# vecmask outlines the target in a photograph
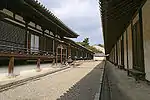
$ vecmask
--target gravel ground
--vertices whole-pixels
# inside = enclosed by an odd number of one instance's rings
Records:
[[[82,65],[75,68],[71,68],[66,70],[43,77],[38,80],[30,82],[29,82],[26,84],[4,92],[0,93],[0,100],[93,100],[95,95],[98,91],[100,83],[99,84],[100,78],[100,76],[102,72],[101,69],[103,65],[103,63],[97,62],[86,62],[82,64]]]

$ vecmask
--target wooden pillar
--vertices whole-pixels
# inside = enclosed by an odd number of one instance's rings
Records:
[[[126,48],[127,60],[127,74],[129,77],[130,72],[129,74],[129,67],[128,54],[128,33],[126,29]]]
[[[56,44],[56,38],[55,40],[57,32],[57,26],[56,28],[56,32],[54,34],[53,47],[53,54],[55,55],[56,59],[53,59],[56,61],[52,61],[56,63],[57,66],[58,60],[58,56],[57,58],[58,54],[58,50],[57,46],[59,45],[55,46]],[[56,47],[56,52],[55,50]]]
[[[56,66],[58,62],[58,49],[56,49]]]
[[[115,45],[113,49],[114,49],[114,63],[113,61],[114,65],[116,60],[115,49]]]
[[[67,48],[66,51],[66,56],[65,60],[67,60]]]
[[[28,34],[28,29],[27,31],[28,27],[28,23],[26,21],[25,25],[26,35],[26,39],[25,43],[26,41],[25,46],[26,44],[25,48],[27,49],[27,53],[29,53],[29,49],[28,51],[29,47],[28,42],[29,41]]]
[[[43,51],[46,51],[46,44],[45,31],[47,29],[43,28],[42,28],[43,38]]]
[[[118,65],[118,43],[116,43],[116,65]]]
[[[14,57],[11,57],[9,61],[8,72],[9,75],[12,75],[14,71]]]
[[[71,56],[71,45],[69,44],[68,52],[68,56]]]
[[[62,63],[63,55],[62,57],[63,53],[63,51],[62,53],[63,49],[61,45],[61,59],[60,57],[61,61],[61,65]]]
[[[38,58],[37,61],[37,70],[40,71],[40,58]]]
[[[28,25],[30,22],[27,18],[23,18],[23,19],[25,22],[25,29],[26,33],[25,38],[26,39],[25,42],[25,46],[27,54],[28,54],[30,50],[29,51],[30,47],[30,42],[29,38]]]
[[[53,55],[57,54],[55,52],[55,33],[53,39],[53,44],[51,45],[53,45],[52,49],[53,51]],[[57,59],[53,59],[53,65],[56,61],[55,60]]]
[[[55,36],[54,34],[53,43],[53,54],[55,54]]]

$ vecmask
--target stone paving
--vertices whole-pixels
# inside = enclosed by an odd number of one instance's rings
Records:
[[[98,61],[99,62],[95,62],[93,61],[91,62],[85,62],[81,65],[77,67],[68,69],[49,75],[42,77],[35,81],[31,81],[23,85],[0,93],[0,100],[94,100],[95,94],[98,92],[100,84],[100,77],[102,73],[102,68],[104,64]],[[98,64],[101,63],[100,65]]]
[[[103,87],[102,89],[101,100],[150,100],[150,85],[149,85],[144,81],[140,81],[138,82],[132,77],[127,76],[127,72],[123,70],[121,70],[119,69],[109,62],[107,62],[105,69],[105,75],[104,82],[105,84],[101,87]]]

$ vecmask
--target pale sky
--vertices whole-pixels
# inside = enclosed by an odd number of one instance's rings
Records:
[[[81,35],[76,39],[73,40],[77,41],[81,41],[86,37],[88,37],[90,40],[90,44],[99,44],[99,43],[103,44],[102,26],[101,23],[99,7],[99,3],[97,2],[100,0],[39,0],[43,5],[51,11],[52,11],[52,13],[60,19],[70,28],[78,34]]]

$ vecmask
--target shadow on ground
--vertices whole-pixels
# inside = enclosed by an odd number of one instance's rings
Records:
[[[127,95],[127,94],[122,91],[119,84],[119,81],[114,74],[114,73],[109,63],[107,62],[106,61],[105,69],[104,73],[102,87],[101,94],[100,98],[101,96],[100,100],[131,100]]]
[[[72,87],[65,93],[56,100],[94,100],[96,92],[97,93],[98,93],[100,85],[100,76],[102,73],[102,68],[104,64],[104,62],[103,62],[98,65],[88,74],[77,83]]]

